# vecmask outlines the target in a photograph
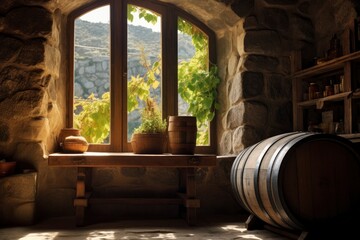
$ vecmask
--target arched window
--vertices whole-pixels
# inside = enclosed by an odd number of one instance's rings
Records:
[[[189,100],[187,96],[191,95],[189,83],[198,80],[193,77],[199,71],[209,71],[210,65],[215,63],[215,37],[212,31],[194,17],[172,5],[150,0],[145,1],[135,0],[118,1],[114,0],[94,2],[75,11],[69,15],[70,45],[70,77],[68,104],[68,126],[79,128],[90,144],[89,151],[115,151],[120,152],[131,151],[130,139],[134,129],[140,124],[140,113],[145,97],[152,97],[161,108],[164,119],[171,115],[189,115]],[[200,125],[198,133],[196,153],[215,153],[215,125],[214,121]]]

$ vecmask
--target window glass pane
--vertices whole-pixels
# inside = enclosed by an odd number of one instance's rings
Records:
[[[208,121],[203,121],[199,116],[201,116],[202,108],[206,109],[207,99],[199,101],[198,96],[206,98],[206,90],[208,86],[206,82],[203,80],[202,75],[208,73],[209,59],[209,55],[208,36],[195,26],[182,18],[178,18],[178,115],[196,115],[194,112],[197,112],[197,124],[198,128],[197,137],[197,145],[210,145],[210,125]],[[192,104],[196,105],[193,107],[190,105]],[[207,108],[210,109],[211,105]]]
[[[162,87],[161,80],[162,73],[161,54],[161,31],[160,33],[161,16],[147,9],[132,5],[128,5],[128,21],[127,52],[128,100],[127,104],[128,116],[128,132],[127,137],[129,142],[130,140],[135,128],[139,126],[141,122],[140,114],[141,110],[144,106],[144,101],[150,97],[157,103],[161,110],[161,91]]]
[[[74,27],[74,98],[73,126],[81,130],[81,134],[86,138],[89,143],[110,143],[110,7],[107,5],[88,12],[75,20]]]

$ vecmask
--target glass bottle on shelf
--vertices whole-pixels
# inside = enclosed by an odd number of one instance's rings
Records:
[[[319,90],[319,88],[317,84],[318,83],[311,82],[313,83],[310,83],[308,90],[308,96],[309,100],[315,99],[316,97],[316,92],[320,91]]]
[[[334,94],[339,94],[340,92],[340,87],[339,80],[335,80],[334,83],[333,88]]]
[[[341,75],[340,78],[339,87],[339,91],[340,93],[344,92],[344,75]]]
[[[342,119],[340,119],[340,120],[337,124],[336,122],[335,128],[335,132],[336,134],[340,134],[344,133],[344,123]]]

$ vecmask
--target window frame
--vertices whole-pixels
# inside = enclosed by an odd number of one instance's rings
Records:
[[[81,7],[70,13],[68,17],[68,41],[69,57],[67,93],[67,127],[73,127],[73,104],[74,82],[74,40],[75,20],[82,15],[92,10],[106,5],[110,5],[110,33],[111,37],[110,42],[110,75],[111,117],[110,144],[90,144],[89,151],[110,152],[127,152],[132,151],[130,142],[127,142],[127,34],[127,5],[129,4],[148,9],[161,15],[162,67],[162,112],[164,117],[176,115],[178,108],[177,89],[178,69],[177,22],[178,17],[183,19],[194,25],[202,31],[208,36],[209,52],[209,62],[216,64],[216,40],[214,32],[203,23],[193,16],[169,3],[165,3],[154,0],[125,0],[121,1],[115,0],[99,0]],[[210,143],[206,146],[196,146],[195,153],[216,153],[216,140],[215,117],[210,123]],[[119,28],[124,30],[118,32]]]

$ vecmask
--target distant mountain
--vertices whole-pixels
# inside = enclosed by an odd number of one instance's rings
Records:
[[[105,23],[94,23],[77,19],[75,26],[75,57],[109,56],[109,50],[110,38],[109,40],[110,25]],[[128,52],[129,60],[133,60],[138,59],[140,52],[140,48],[144,49],[148,57],[157,57],[161,51],[161,36],[159,32],[154,32],[151,28],[141,27],[143,26],[128,25]],[[195,51],[191,41],[191,37],[183,34],[179,34],[179,44],[178,51],[179,59],[189,59],[194,55]]]
[[[109,52],[110,40],[109,38],[110,26],[109,24],[101,23],[94,23],[86,21],[80,20],[76,20],[75,25],[75,57],[78,58],[79,56],[84,57],[105,56],[109,56]]]

